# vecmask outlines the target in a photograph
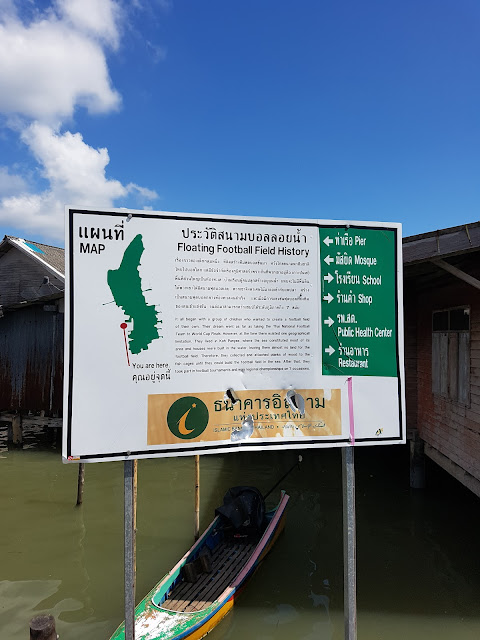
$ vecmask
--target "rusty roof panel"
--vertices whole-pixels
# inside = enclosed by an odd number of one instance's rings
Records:
[[[405,265],[423,261],[453,256],[462,253],[476,251],[480,248],[480,222],[476,222],[471,224],[454,227],[431,232],[424,234],[404,238],[403,243],[403,261]]]

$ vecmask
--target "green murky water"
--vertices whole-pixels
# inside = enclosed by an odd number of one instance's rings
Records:
[[[18,640],[28,637],[28,621],[35,615],[46,612],[54,614],[61,640],[106,640],[123,618],[123,464],[117,463],[87,464],[84,505],[76,509],[77,465],[63,465],[56,445],[45,433],[27,434],[24,450],[7,450],[4,443],[6,431],[0,427],[0,638]],[[478,547],[480,524],[480,501],[431,464],[428,469],[431,483],[427,491],[411,492],[408,486],[408,452],[402,446],[356,449],[357,492],[358,640],[477,640],[480,636],[480,579]],[[210,640],[292,640],[340,640],[344,637],[343,612],[341,456],[339,450],[303,451],[302,472],[293,472],[283,484],[291,496],[285,533],[246,589],[235,608],[209,636]],[[193,458],[140,461],[138,483],[137,596],[142,597],[191,545],[193,536]],[[253,483],[266,491],[296,459],[294,451],[206,456],[201,459],[201,523],[205,527],[228,486]]]

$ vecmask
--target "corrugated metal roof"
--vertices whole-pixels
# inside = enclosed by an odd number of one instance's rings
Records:
[[[3,240],[0,244],[0,254],[11,246],[19,248],[40,262],[49,266],[57,272],[59,276],[64,277],[65,271],[65,254],[64,249],[25,239],[12,236],[5,236]]]
[[[469,252],[476,251],[480,248],[480,220],[474,223],[438,230],[423,234],[407,237],[403,239],[403,264],[407,265],[428,260],[443,258]]]

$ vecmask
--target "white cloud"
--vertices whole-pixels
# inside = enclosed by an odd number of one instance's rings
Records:
[[[126,188],[129,193],[137,194],[138,197],[143,200],[154,200],[158,198],[158,194],[153,190],[137,185],[133,183],[129,183]]]
[[[90,113],[107,113],[119,108],[121,99],[110,80],[106,56],[107,49],[114,50],[118,47],[125,16],[119,0],[51,0],[51,5],[43,11],[32,5],[31,19],[21,18],[15,0],[0,0],[0,114],[4,114],[11,130],[17,132],[38,163],[39,170],[49,184],[45,191],[30,193],[25,179],[5,167],[0,167],[0,222],[57,240],[63,239],[64,204],[88,207],[111,208],[120,198],[122,206],[127,206],[129,198],[138,207],[157,198],[156,191],[131,183],[126,184],[106,176],[109,155],[107,148],[96,148],[85,143],[80,133],[62,132],[62,124],[73,117],[77,106],[86,107]],[[150,44],[158,60],[163,56],[162,50]]]
[[[25,190],[27,186],[25,180],[19,175],[14,174],[10,173],[9,168],[4,166],[0,166],[0,196],[6,196],[14,194]]]
[[[5,198],[0,203],[0,221],[8,225],[16,227],[31,233],[38,233],[46,237],[50,237],[56,241],[61,241],[63,238],[63,208],[60,201],[56,199],[53,192],[48,192],[37,194],[27,194]]]
[[[152,52],[152,59],[155,64],[166,59],[166,50],[163,46],[156,45],[147,40],[146,39],[145,43],[150,51]]]
[[[13,0],[0,0],[0,15],[5,19],[10,19],[16,17],[17,13],[14,2]]]
[[[92,202],[100,202],[100,206],[111,203],[113,199],[125,195],[125,188],[117,180],[106,180],[105,175],[105,168],[109,162],[109,156],[106,148],[95,149],[84,142],[80,133],[73,134],[69,131],[59,136],[48,126],[34,123],[23,133],[22,138],[43,168],[44,177],[48,179],[53,190],[59,194],[63,193],[80,197],[85,201],[86,193]]]
[[[118,47],[119,36],[120,6],[110,0],[57,0],[57,4],[60,14],[74,27],[86,33],[99,38],[114,47]]]
[[[119,108],[120,96],[111,86],[104,52],[99,42],[51,15],[48,19],[44,18],[27,26],[14,19],[6,20],[0,27],[0,111],[6,114],[19,114],[29,118],[46,122],[57,122],[72,116],[76,105],[85,106],[91,112],[106,112]]]
[[[165,11],[169,11],[172,7],[172,0],[157,0],[158,3],[161,9],[162,9]]]
[[[142,201],[150,201],[158,197],[155,191],[130,183],[124,186],[120,181],[106,178],[105,171],[110,159],[106,148],[96,149],[86,144],[80,133],[69,133],[59,134],[47,125],[34,123],[24,131],[22,138],[42,167],[43,174],[50,184],[50,188],[41,193],[34,194],[24,193],[20,195],[6,197],[0,200],[0,221],[33,232],[47,233],[57,240],[63,238],[65,204],[87,207],[110,208],[118,198],[126,199],[130,194],[134,194]]]

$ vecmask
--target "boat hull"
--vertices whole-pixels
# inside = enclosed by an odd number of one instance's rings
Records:
[[[208,634],[229,612],[246,584],[275,543],[284,527],[286,508],[289,498],[283,491],[280,501],[275,509],[268,513],[269,523],[260,540],[254,547],[251,553],[243,552],[246,558],[234,573],[216,597],[195,610],[188,606],[189,611],[172,610],[173,603],[179,604],[174,595],[181,586],[181,569],[204,549],[215,535],[218,527],[218,518],[215,519],[192,548],[138,605],[135,610],[135,640],[198,640]],[[112,635],[111,640],[125,640],[124,623]]]

